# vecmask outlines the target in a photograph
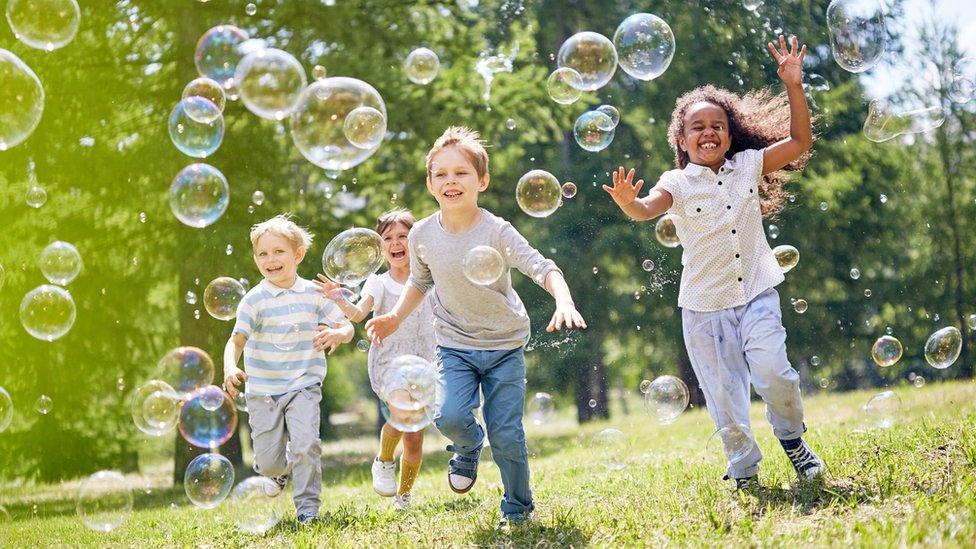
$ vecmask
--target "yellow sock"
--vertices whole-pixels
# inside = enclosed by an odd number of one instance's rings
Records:
[[[380,447],[380,451],[377,458],[381,461],[389,462],[394,460],[394,453],[396,448],[402,437],[402,433],[385,424],[381,430]]]
[[[415,462],[407,461],[401,458],[400,471],[400,477],[398,495],[409,493],[418,475],[421,466],[422,460]]]

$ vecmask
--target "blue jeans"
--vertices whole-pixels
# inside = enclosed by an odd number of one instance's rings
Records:
[[[473,410],[479,406],[479,385],[484,394],[483,415],[486,423],[493,459],[499,469],[505,493],[500,508],[506,516],[529,514],[534,509],[529,481],[528,454],[522,422],[525,397],[525,366],[523,349],[501,350],[473,350],[438,347],[437,351],[439,365],[446,389],[445,400],[435,419],[436,427],[455,445],[455,451],[464,456],[478,459],[484,439],[484,430],[473,417]]]

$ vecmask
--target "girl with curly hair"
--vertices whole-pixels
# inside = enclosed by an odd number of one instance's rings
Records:
[[[758,485],[758,467],[762,456],[749,427],[750,381],[766,404],[766,416],[801,479],[812,479],[824,473],[824,464],[802,438],[805,426],[797,371],[788,362],[779,296],[774,287],[785,279],[763,232],[762,216],[772,217],[782,210],[787,170],[801,170],[805,164],[814,139],[811,118],[802,87],[802,62],[807,49],[792,36],[789,47],[781,34],[778,48],[771,42],[766,46],[778,64],[777,72],[787,91],[775,96],[765,89],[741,95],[709,85],[682,94],[672,115],[668,137],[675,154],[676,169],[666,172],[644,198],[637,198],[644,180],[633,183],[634,171],[620,168],[612,174],[613,186],[602,186],[626,215],[641,222],[669,213],[683,247],[683,268],[678,299],[686,348],[716,427],[746,433],[750,442],[748,453],[732,447],[728,437],[723,437],[729,461],[725,479],[734,479],[738,490]]]

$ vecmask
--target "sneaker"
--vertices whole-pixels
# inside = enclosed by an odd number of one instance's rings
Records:
[[[531,515],[525,514],[513,514],[511,515],[503,515],[498,524],[498,530],[505,532],[510,532],[514,527],[518,527],[522,525],[528,524],[531,518]]]
[[[287,484],[288,479],[288,475],[284,475],[277,477],[268,477],[273,483],[264,483],[264,491],[266,496],[271,497],[276,497],[283,491]]]
[[[823,474],[826,469],[822,461],[812,450],[802,438],[790,440],[779,440],[798,475],[802,479],[812,479]]]
[[[458,494],[462,494],[471,490],[477,478],[478,458],[472,458],[455,453],[453,457],[449,462],[448,480],[451,490]],[[447,451],[454,451],[456,448],[452,445],[447,446]]]
[[[313,526],[311,525],[318,520],[318,515],[312,514],[299,514],[297,518],[299,525],[307,527]]]
[[[735,490],[751,490],[758,489],[760,486],[758,479],[758,474],[750,477],[736,478],[733,479],[727,475],[723,476],[723,480],[735,480]]]
[[[411,496],[409,492],[404,494],[398,494],[394,496],[392,502],[392,506],[395,510],[400,511],[408,511],[410,507],[411,503]]]
[[[373,463],[371,468],[373,488],[376,493],[384,497],[391,497],[396,494],[397,486],[395,475],[396,466],[394,461],[384,462],[376,458]]]

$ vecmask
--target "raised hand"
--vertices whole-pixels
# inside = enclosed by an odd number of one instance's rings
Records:
[[[780,34],[779,39],[779,51],[772,41],[767,44],[767,48],[778,65],[777,74],[786,85],[802,85],[802,63],[806,53],[807,47],[804,43],[803,48],[798,47],[798,41],[795,35],[790,38],[790,47],[788,51],[785,37]]]
[[[367,334],[371,342],[378,345],[382,344],[382,341],[394,333],[399,328],[400,320],[395,314],[386,314],[370,319],[365,326]]]
[[[634,168],[625,174],[624,168],[621,165],[618,170],[613,172],[612,177],[613,187],[602,185],[603,190],[610,194],[613,199],[618,206],[623,207],[635,201],[644,183],[642,179],[638,180],[636,184],[631,184],[635,175]]]
[[[316,278],[320,279],[311,281],[316,285],[316,290],[326,298],[336,302],[339,299],[344,299],[341,293],[336,291],[342,287],[340,285],[322,274],[318,274]]]

